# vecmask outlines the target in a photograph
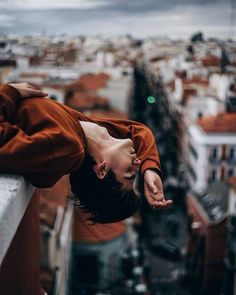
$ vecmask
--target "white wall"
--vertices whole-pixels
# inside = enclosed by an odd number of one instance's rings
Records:
[[[220,99],[224,101],[226,97],[227,91],[228,93],[229,86],[232,81],[232,78],[228,75],[216,74],[215,72],[209,79],[209,83],[210,87],[211,87],[215,90],[217,95]]]
[[[231,215],[236,215],[236,192],[235,188],[231,187],[229,190],[228,208],[228,213]]]
[[[31,198],[33,193],[33,188],[30,184],[25,182],[24,178],[20,176],[6,175],[1,174],[0,177],[0,266],[3,259],[7,251],[14,236],[23,216]]]
[[[108,82],[106,87],[98,91],[99,95],[106,97],[107,97],[112,107],[122,112],[127,112],[128,108],[128,96],[132,81],[132,77],[124,77],[117,79],[113,79],[111,78]]]
[[[236,138],[235,134],[227,134],[221,133],[211,134],[207,134],[203,131],[196,125],[192,124],[192,125],[187,126],[187,133],[189,137],[189,141],[196,151],[199,159],[195,160],[188,149],[188,155],[189,163],[192,164],[192,167],[195,172],[197,179],[195,182],[191,182],[192,188],[197,191],[208,186],[208,177],[209,171],[211,167],[211,163],[209,161],[208,148],[214,146],[220,147],[223,145],[236,145]],[[227,167],[228,165],[226,161],[224,162],[220,161],[215,164],[220,169],[223,163]],[[191,177],[189,174],[189,180]]]
[[[194,96],[189,99],[187,104],[184,110],[186,115],[188,115],[195,122],[198,118],[199,113],[201,113],[203,117],[212,115],[216,115],[224,110],[224,106],[223,104],[212,97],[202,96]]]

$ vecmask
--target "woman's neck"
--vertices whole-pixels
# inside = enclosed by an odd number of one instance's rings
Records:
[[[80,123],[82,127],[85,134],[87,144],[88,152],[91,156],[98,155],[101,153],[108,147],[112,144],[113,138],[108,132],[106,128],[102,127],[97,124],[91,122],[81,121],[80,122]]]

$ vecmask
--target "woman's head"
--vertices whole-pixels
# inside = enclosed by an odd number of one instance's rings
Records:
[[[93,168],[97,176],[97,177],[101,179],[105,177],[108,171],[112,171],[115,175],[115,179],[122,185],[122,189],[126,190],[132,190],[136,173],[141,163],[141,162],[137,157],[133,144],[132,140],[128,138],[122,139],[112,138],[112,143],[111,143],[103,149],[95,149],[93,156],[96,160],[94,163]]]
[[[79,170],[71,174],[70,177],[71,189],[76,199],[78,198],[81,204],[91,215],[90,220],[94,222],[103,223],[108,223],[117,222],[126,218],[134,214],[140,206],[140,198],[134,194],[133,190],[128,190],[123,188],[123,184],[117,180],[115,175],[111,169],[107,172],[105,177],[99,179],[94,169],[95,161],[89,156],[87,156]]]

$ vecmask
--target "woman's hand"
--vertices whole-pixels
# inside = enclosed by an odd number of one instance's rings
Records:
[[[153,209],[166,209],[172,206],[173,202],[172,200],[167,200],[164,198],[163,187],[162,182],[160,177],[154,170],[148,169],[147,169],[144,174],[144,193],[149,204],[152,208]]]
[[[47,93],[43,92],[40,90],[35,89],[34,87],[29,84],[24,82],[25,83],[14,83],[8,84],[13,87],[18,91],[22,98],[39,97],[44,97],[48,95]]]

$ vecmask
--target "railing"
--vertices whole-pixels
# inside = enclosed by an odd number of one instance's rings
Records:
[[[4,294],[13,295],[17,294],[26,295],[38,295],[43,293],[40,289],[40,247],[39,224],[39,198],[38,194],[30,184],[26,183],[22,177],[18,176],[0,175],[0,294]]]

